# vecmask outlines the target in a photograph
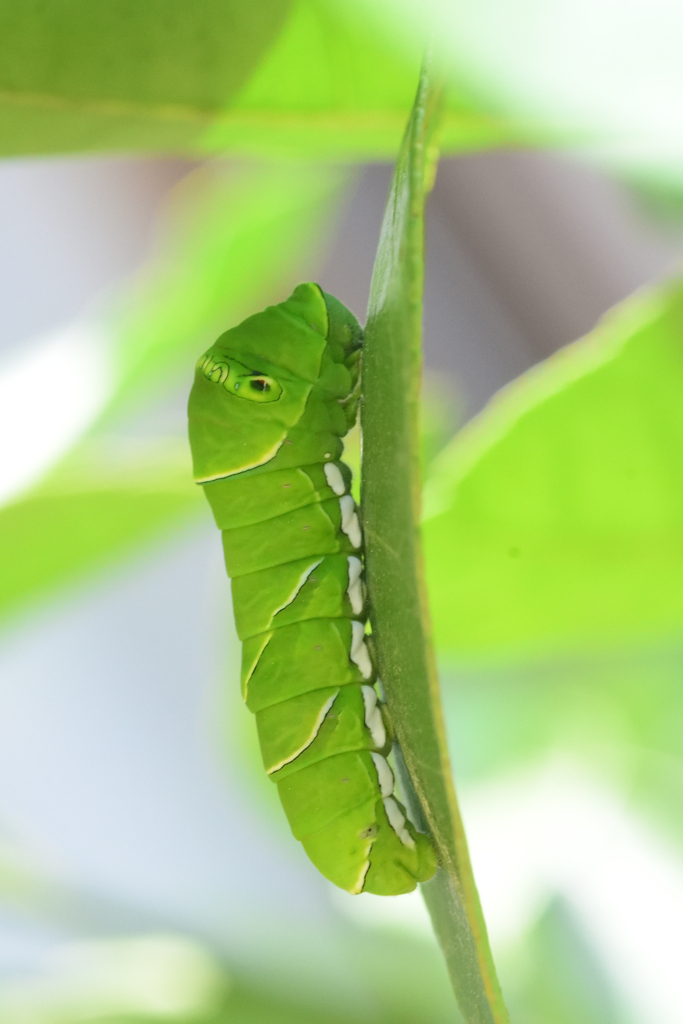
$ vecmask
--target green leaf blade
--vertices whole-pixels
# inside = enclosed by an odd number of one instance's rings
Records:
[[[254,166],[200,168],[184,186],[185,198],[163,258],[136,286],[119,319],[119,399],[186,371],[217,334],[297,278],[297,268],[323,245],[333,208],[350,176],[345,170],[328,166],[284,162]]]
[[[84,0],[11,0],[0,8],[0,156],[94,151],[163,152],[199,155],[230,153],[248,156],[352,160],[393,158],[398,149],[420,59],[422,40],[416,35],[407,46],[398,45],[381,20],[370,18],[351,3],[331,4],[321,0],[266,0],[257,4],[234,0],[152,0],[145,4],[122,0],[97,5]],[[450,151],[479,149],[521,139],[521,129],[483,109],[475,98],[462,96],[447,107],[443,138]]]
[[[238,0],[198,0],[190,6],[181,0],[151,0],[143,5],[131,0],[114,0],[102,5],[86,1],[11,0],[0,7],[0,38],[3,42],[0,63],[0,150],[3,155],[87,148],[189,148],[213,114],[222,109],[245,82],[284,23],[290,6],[288,0],[264,0],[255,6]],[[10,131],[19,127],[18,137]]]
[[[130,413],[154,402],[173,389],[216,335],[248,312],[251,304],[264,304],[280,288],[297,279],[299,262],[324,239],[330,211],[347,175],[334,168],[286,164],[243,169],[227,176],[221,168],[200,171],[177,200],[162,253],[124,299],[112,333],[116,373],[110,400],[90,432],[43,481],[0,510],[0,622],[91,572],[111,564],[114,558],[183,526],[206,509],[200,490],[193,485],[183,413],[177,426],[180,440],[159,438],[131,435]]]
[[[170,451],[156,450],[145,458],[129,459],[125,466],[116,470],[105,463],[95,467],[87,460],[78,460],[68,468],[63,467],[48,481],[19,500],[0,509],[0,557],[3,567],[0,583],[0,621],[20,611],[30,602],[82,577],[84,573],[109,564],[127,550],[162,537],[204,512],[201,498],[191,481],[188,454],[173,447]]]
[[[504,390],[440,456],[428,492],[424,533],[427,570],[439,651],[462,660],[534,655],[677,635],[683,618],[683,591],[679,583],[683,569],[683,491],[680,474],[680,454],[683,449],[683,287],[677,282],[638,296],[617,307],[590,335],[547,360]]]
[[[419,531],[421,478],[419,432],[419,409],[421,385],[421,332],[425,196],[436,156],[434,133],[442,103],[441,88],[424,69],[390,191],[372,283],[365,342],[362,381],[362,505],[372,626],[382,679],[407,771],[403,775],[414,815],[423,810],[442,863],[435,877],[422,888],[447,962],[458,1002],[468,1024],[491,1024],[508,1021],[492,961],[451,776],[430,628]],[[412,782],[417,800],[410,800]]]

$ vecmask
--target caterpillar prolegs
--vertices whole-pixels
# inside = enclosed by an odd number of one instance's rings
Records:
[[[341,460],[342,439],[357,417],[362,331],[351,312],[313,283],[299,285],[287,301],[258,313],[222,335],[199,360],[189,402],[189,426],[195,480],[203,486],[223,538],[226,566],[231,580],[237,632],[243,644],[242,685],[244,701],[255,715],[265,769],[275,782],[293,833],[322,874],[345,890],[390,895],[411,891],[435,871],[435,856],[429,839],[414,828],[394,794],[394,777],[387,758],[392,740],[386,712],[375,690],[376,670],[364,636],[366,616],[361,528],[350,488],[351,472]]]

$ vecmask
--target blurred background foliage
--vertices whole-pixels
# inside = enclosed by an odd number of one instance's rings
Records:
[[[676,269],[682,248],[681,9],[665,0],[615,5],[422,0],[217,0],[89,3],[85,0],[0,0],[0,291],[0,618],[0,1016],[18,1024],[178,1022],[443,1022],[456,1019],[445,973],[418,898],[347,898],[318,878],[292,840],[259,766],[252,721],[236,699],[236,647],[217,534],[189,473],[184,406],[195,359],[221,329],[312,277],[363,315],[390,169],[410,107],[425,36],[435,29],[450,82],[442,133],[444,156],[429,209],[425,309],[425,553],[451,747],[484,906],[512,1019],[527,1022],[634,1024],[681,1020],[676,922],[683,910],[682,598],[683,299]]]

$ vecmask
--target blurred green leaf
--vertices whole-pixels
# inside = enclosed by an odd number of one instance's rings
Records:
[[[397,44],[386,20],[371,17],[352,2],[321,0],[297,0],[285,29],[267,57],[221,120],[217,121],[203,139],[204,146],[240,152],[302,154],[362,160],[392,157],[397,153],[411,104],[427,32],[415,32],[408,43]],[[472,98],[453,89],[447,99],[441,130],[442,147],[449,152],[484,148],[520,138],[521,132],[505,119],[492,117]]]
[[[110,405],[92,433],[45,482],[0,510],[0,619],[42,593],[109,561],[130,545],[146,541],[183,522],[201,507],[191,474],[183,414],[178,424],[178,441],[149,448],[149,441],[112,444],[112,434],[121,433],[121,415],[167,392],[181,375],[189,380],[195,360],[220,331],[295,282],[301,262],[309,260],[324,237],[330,210],[347,175],[334,168],[288,164],[232,169],[219,166],[200,169],[188,178],[177,193],[161,255],[123,301],[114,330],[116,376]]]
[[[683,689],[680,684],[683,661],[681,643],[639,647],[625,645],[618,650],[500,666],[487,665],[442,672],[446,717],[456,776],[465,784],[502,776],[509,772],[558,759],[586,767],[593,777],[604,781],[640,823],[669,845],[683,849],[683,822],[680,811],[683,794],[683,741],[678,724],[683,714]]]
[[[97,5],[85,0],[7,0],[0,9],[0,155],[96,150],[167,151],[203,154],[214,152],[366,159],[393,156],[398,149],[419,65],[424,35],[416,32],[408,45],[398,46],[384,24],[347,3],[324,0],[262,0],[258,4],[237,0],[152,0],[145,4],[119,0]],[[492,117],[464,96],[453,96],[446,113],[443,144],[449,150],[481,148],[519,137],[505,119]]]
[[[129,455],[119,464],[104,452],[91,451],[85,446],[50,478],[21,499],[0,509],[0,614],[2,618],[45,591],[78,578],[84,571],[104,564],[130,545],[162,536],[165,530],[203,512],[203,507],[192,481],[189,453],[173,443],[169,446],[154,445],[151,451]]]
[[[95,1021],[113,1024],[172,1021],[178,1024],[315,1024],[412,1024],[417,1019],[426,1024],[453,1024],[461,1019],[453,1005],[452,993],[438,948],[428,933],[413,933],[409,912],[397,926],[394,908],[379,897],[369,906],[323,882],[319,906],[326,916],[327,943],[333,938],[339,978],[349,996],[340,1000],[338,988],[329,989],[330,975],[315,960],[305,959],[282,974],[282,963],[273,962],[272,948],[285,940],[300,944],[307,917],[292,923],[265,908],[267,943],[255,944],[253,936],[239,947],[242,954],[226,953],[226,936],[238,943],[242,926],[237,920],[222,935],[187,933],[156,930],[148,910],[101,893],[76,879],[65,879],[50,861],[37,858],[21,841],[0,841],[0,906],[31,929],[38,926],[41,934],[54,935],[53,944],[30,977],[0,977],[0,1019],[15,1024],[68,1024]],[[286,860],[291,852],[283,833],[271,838]],[[262,766],[253,772],[254,783],[264,781]],[[263,815],[264,827],[276,824],[271,815]],[[244,776],[245,764],[240,765],[240,781]]]
[[[29,979],[20,978],[0,983],[0,1011],[4,1019],[19,1024],[71,1024],[75,1021],[111,1024],[210,1024],[220,1019],[229,999],[230,981],[213,955],[196,940],[170,931],[151,934],[84,941],[53,946],[46,959],[42,973]]]
[[[188,148],[241,86],[280,29],[288,13],[289,0],[261,0],[257,5],[237,0],[147,0],[110,0],[106,3],[93,3],[88,0],[5,0],[0,7],[0,151],[5,155],[87,149],[168,149],[177,151]]]
[[[215,164],[202,167],[187,177],[175,191],[160,254],[145,273],[141,274],[121,303],[123,307],[116,327],[119,373],[117,403],[134,393],[166,385],[181,372],[189,383],[196,359],[218,334],[296,282],[301,265],[310,264],[323,246],[341,190],[349,181],[348,172],[329,166],[283,162],[276,164],[236,165]]]
[[[683,453],[683,285],[678,281],[619,306],[587,338],[566,348],[504,390],[439,456],[427,495],[424,535],[428,580],[437,642],[443,655],[490,657],[615,643],[625,639],[680,633],[683,620],[683,478],[679,470]]]
[[[418,1018],[426,1024],[453,1024],[461,1019],[453,1013],[452,998],[435,950],[429,945],[382,932],[365,932],[351,928],[339,934],[347,965],[347,979],[367,994],[365,1002],[351,998],[345,1007],[328,993],[315,993],[290,983],[284,992],[264,960],[249,971],[237,967],[227,973],[216,952],[187,934],[164,932],[57,944],[48,954],[45,971],[29,978],[0,979],[0,1014],[13,1024],[162,1024],[411,1024]],[[374,964],[377,977],[369,977]]]
[[[683,690],[680,685],[682,654],[679,646],[633,648],[630,644],[619,650],[498,666],[484,665],[442,673],[449,730],[457,776],[466,782],[509,771],[524,762],[539,761],[556,750],[627,782],[631,797],[643,786],[653,791],[659,783],[675,786],[677,797],[672,822],[683,839],[683,823],[680,819],[680,795],[683,791],[683,742],[676,724],[683,713]]]
[[[511,972],[510,1001],[513,1018],[532,1024],[625,1024],[631,1015],[622,1014],[612,986],[577,918],[566,901],[557,896],[550,903],[535,926],[525,945],[524,962]]]
[[[334,1006],[329,1006],[324,1008],[308,1006],[294,1001],[283,994],[279,997],[266,991],[260,986],[249,987],[242,985],[232,989],[225,1012],[212,1019],[206,1024],[366,1024],[370,1024],[371,1016],[344,1013]]]
[[[527,132],[535,134],[540,146],[580,148],[581,154],[625,172],[631,177],[682,195],[683,157],[681,122],[682,66],[677,42],[683,29],[683,8],[670,0],[633,0],[626,6],[609,0],[577,0],[572,4],[556,0],[348,0],[384,22],[406,45],[428,25],[446,57],[449,74],[459,87],[476,94],[482,107],[501,118],[524,124]]]

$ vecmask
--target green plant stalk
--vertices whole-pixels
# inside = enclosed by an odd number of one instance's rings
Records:
[[[423,816],[437,848],[440,866],[435,877],[421,888],[446,960],[456,997],[467,1024],[504,1024],[508,1017],[497,980],[452,779],[432,641],[420,537],[421,487],[419,420],[421,385],[421,336],[424,265],[424,205],[438,157],[435,133],[443,98],[443,85],[435,80],[429,55],[423,66],[416,98],[400,151],[385,214],[372,281],[363,361],[362,422],[362,505],[372,629],[382,679],[400,747],[399,770],[409,807]]]

